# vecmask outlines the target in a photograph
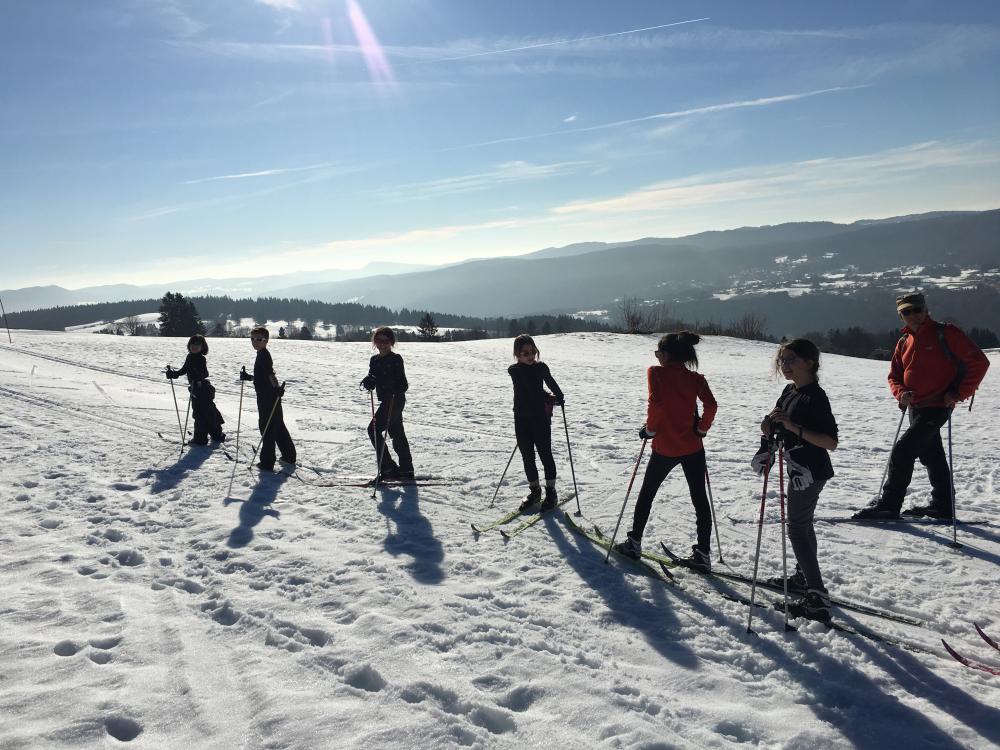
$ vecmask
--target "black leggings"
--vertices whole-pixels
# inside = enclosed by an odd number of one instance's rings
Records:
[[[712,521],[705,481],[706,469],[706,457],[703,449],[698,452],[678,457],[669,457],[653,452],[647,466],[634,513],[633,525],[630,536],[637,539],[641,539],[650,514],[652,502],[660,486],[673,468],[680,464],[684,472],[697,520],[697,547],[706,554],[710,553]]]
[[[266,468],[273,468],[276,456],[276,447],[283,459],[294,464],[297,460],[296,449],[284,422],[282,406],[276,399],[262,398],[258,397],[258,426],[262,436],[259,455],[259,463]]]
[[[538,486],[539,475],[535,459],[536,449],[543,465],[545,478],[547,486],[554,486],[557,473],[551,445],[551,419],[546,415],[539,417],[515,417],[515,433],[518,447],[521,453],[525,474],[531,486]]]
[[[391,471],[397,468],[405,472],[413,472],[413,463],[409,445],[402,421],[402,413],[406,402],[404,397],[396,394],[387,401],[380,402],[375,415],[374,423],[370,422],[368,428],[368,434],[379,459],[379,473]],[[387,430],[398,457],[398,468],[384,446],[383,434]],[[392,411],[389,415],[390,406]]]

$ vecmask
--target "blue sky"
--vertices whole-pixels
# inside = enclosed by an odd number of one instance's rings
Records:
[[[41,0],[6,4],[0,36],[0,289],[52,283],[69,287],[358,267],[370,261],[440,263],[475,257],[518,254],[579,241],[613,241],[800,220],[852,220],[927,211],[1000,208],[1000,2],[676,2],[641,0]]]

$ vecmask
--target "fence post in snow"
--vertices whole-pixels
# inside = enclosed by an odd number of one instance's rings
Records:
[[[2,311],[5,326],[7,330],[9,341],[12,345],[12,340],[9,328],[6,317],[5,310],[3,309],[2,300],[0,300],[0,311]]]

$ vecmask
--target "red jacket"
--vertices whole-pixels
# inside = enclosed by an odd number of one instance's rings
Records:
[[[717,403],[703,375],[689,370],[681,363],[671,362],[664,366],[650,366],[647,371],[648,393],[647,430],[655,433],[652,446],[655,452],[668,457],[688,455],[703,450],[702,440],[695,432],[695,418],[698,399],[703,405],[704,411],[696,426],[702,432],[707,432],[711,426],[717,411]]]
[[[891,391],[898,400],[907,390],[913,393],[912,405],[919,407],[944,407],[943,397],[958,373],[957,363],[949,358],[941,344],[937,328],[939,324],[928,316],[915,334],[907,328],[902,329],[903,336],[897,344],[893,354],[888,380]],[[954,325],[943,324],[944,339],[955,358],[965,364],[964,376],[956,388],[959,400],[964,400],[974,394],[989,367],[989,359],[969,337]]]

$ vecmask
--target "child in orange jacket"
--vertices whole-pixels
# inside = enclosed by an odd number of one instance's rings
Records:
[[[655,494],[671,470],[679,464],[683,469],[697,517],[697,544],[692,547],[692,556],[683,560],[687,565],[703,570],[710,570],[711,511],[706,491],[706,460],[702,439],[710,428],[717,411],[717,403],[704,377],[693,370],[698,364],[695,347],[701,339],[698,335],[687,331],[663,335],[655,352],[659,365],[647,369],[648,394],[647,420],[638,433],[642,439],[652,439],[652,454],[646,470],[634,513],[633,524],[625,541],[615,546],[619,552],[637,559],[641,554],[641,540]],[[703,414],[699,417],[697,410],[697,401],[703,404]]]

